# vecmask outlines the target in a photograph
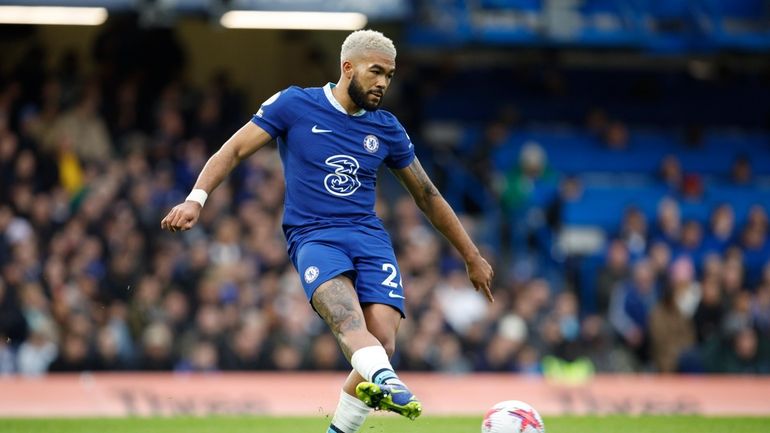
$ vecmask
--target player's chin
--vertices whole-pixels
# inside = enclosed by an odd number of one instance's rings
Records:
[[[380,108],[381,103],[383,98],[375,96],[372,95],[368,100],[366,105],[364,108],[368,111],[375,111]]]

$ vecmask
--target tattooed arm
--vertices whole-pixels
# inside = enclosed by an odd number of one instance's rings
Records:
[[[442,196],[427,175],[416,157],[410,165],[402,169],[391,170],[410,193],[418,206],[437,230],[441,232],[459,252],[465,261],[468,275],[477,291],[482,291],[490,301],[494,301],[490,289],[491,280],[494,274],[492,268],[480,254],[478,249],[461,224],[454,211]]]

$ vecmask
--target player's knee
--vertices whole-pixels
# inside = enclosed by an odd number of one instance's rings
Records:
[[[394,340],[392,341],[382,342],[382,344],[389,358],[391,358],[393,355],[395,351],[395,342]]]
[[[391,336],[389,335],[385,336],[377,333],[374,333],[375,336],[381,344],[385,350],[389,358],[393,356],[394,352],[395,352],[396,342],[395,336]]]

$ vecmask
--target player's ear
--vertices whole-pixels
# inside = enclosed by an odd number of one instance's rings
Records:
[[[351,61],[347,60],[345,60],[342,64],[342,73],[345,77],[347,79],[352,79],[353,74],[354,70],[354,67]]]

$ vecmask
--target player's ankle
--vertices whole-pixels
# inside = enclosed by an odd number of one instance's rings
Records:
[[[406,386],[403,381],[402,382],[398,376],[394,376],[385,379],[381,382],[382,384],[391,385],[398,385],[406,387]]]
[[[378,384],[382,384],[389,380],[398,378],[389,360],[385,350],[382,346],[370,346],[359,349],[351,355],[351,363],[354,369],[364,378],[368,381]]]

